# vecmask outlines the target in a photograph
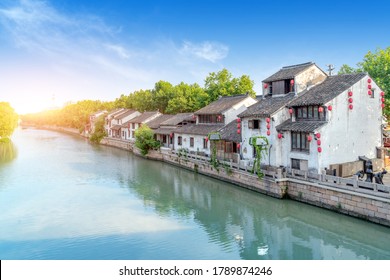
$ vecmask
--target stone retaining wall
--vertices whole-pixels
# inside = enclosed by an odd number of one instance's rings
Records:
[[[378,197],[366,194],[358,193],[351,191],[334,188],[310,182],[305,182],[294,179],[288,179],[288,187],[287,196],[291,199],[328,209],[351,216],[363,219],[390,227],[390,199]]]
[[[133,151],[133,143],[125,140],[118,139],[107,137],[106,137],[101,140],[100,144],[113,147],[116,147],[124,150]]]

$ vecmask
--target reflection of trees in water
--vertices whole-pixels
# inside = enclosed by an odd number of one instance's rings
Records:
[[[0,163],[6,163],[11,161],[17,157],[17,150],[15,146],[12,141],[8,141],[6,142],[0,142]]]

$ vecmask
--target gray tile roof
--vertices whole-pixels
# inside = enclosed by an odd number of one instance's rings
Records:
[[[324,104],[333,99],[356,83],[367,75],[366,73],[358,73],[356,74],[350,74],[331,76],[327,77],[322,83],[315,86],[305,91],[300,94],[292,101],[287,105],[290,106],[319,105]]]
[[[222,140],[231,141],[238,143],[242,141],[241,134],[238,134],[237,131],[237,122],[238,121],[234,120],[219,130],[221,137]]]
[[[163,114],[154,119],[150,121],[146,122],[146,125],[152,129],[156,129],[159,128],[160,124],[165,121],[170,119],[171,118],[175,116],[173,115]]]
[[[286,131],[313,132],[327,123],[328,122],[322,121],[301,121],[293,122],[289,119],[276,127],[277,131]]]
[[[291,79],[293,78],[306,69],[313,65],[315,65],[316,64],[312,62],[308,62],[306,63],[294,65],[284,67],[274,74],[262,81],[263,82],[267,83],[268,82],[276,81],[280,80]]]
[[[294,97],[294,93],[290,93],[282,97],[276,97],[268,96],[263,99],[258,98],[258,103],[256,103],[252,105],[246,110],[237,116],[241,118],[244,117],[268,117],[270,116],[281,108],[286,106]]]
[[[199,125],[193,124],[190,124],[183,126],[174,130],[174,133],[183,134],[187,134],[202,135],[206,136],[211,132],[216,132],[223,127],[223,124],[216,124],[218,125],[212,124],[197,124]]]
[[[122,112],[120,113],[122,114],[116,115],[115,114],[114,119],[118,119],[119,120],[124,118],[136,112],[135,110],[127,109],[126,109]]]
[[[159,113],[158,111],[151,111],[149,112],[145,112],[143,113],[139,116],[134,118],[129,121],[131,123],[143,123],[149,118]]]
[[[192,120],[193,113],[179,113],[166,120],[161,123],[161,125],[168,126],[174,126],[179,124],[183,122],[184,121],[192,121],[193,119]]]
[[[160,127],[156,129],[153,129],[153,132],[156,134],[163,134],[167,135],[171,133],[173,133],[176,128],[177,127],[166,128],[162,128]]]
[[[224,96],[206,106],[199,110],[194,113],[194,114],[198,115],[207,114],[220,114],[224,112],[229,109],[236,104],[247,98],[249,95],[246,94],[244,95]]]

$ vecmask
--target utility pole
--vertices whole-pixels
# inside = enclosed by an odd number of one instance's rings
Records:
[[[332,71],[335,69],[333,64],[329,64],[325,65],[328,67],[328,72],[329,76],[332,76]]]

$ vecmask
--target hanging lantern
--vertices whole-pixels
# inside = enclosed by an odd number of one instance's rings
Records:
[[[317,141],[317,145],[320,146],[321,144],[321,140],[319,138]]]
[[[371,95],[372,93],[372,91],[370,90],[368,90],[368,95]]]
[[[293,108],[289,108],[289,113],[292,114],[293,114]]]
[[[173,133],[170,133],[170,138],[173,138]]]
[[[323,112],[323,107],[319,107],[318,110],[318,112],[321,112],[319,113]]]
[[[292,85],[294,85],[294,80],[292,78],[290,81],[291,86]]]
[[[268,88],[268,84],[266,82],[264,85],[265,90],[266,89]]]
[[[349,98],[348,101],[349,103],[353,103],[353,99],[351,98]]]
[[[382,97],[386,94],[382,91],[381,94]]]
[[[284,136],[280,133],[278,135],[279,140],[280,139]]]
[[[222,117],[223,116],[219,115],[217,117],[218,121],[221,121]]]
[[[269,136],[271,134],[270,130],[267,130],[267,135]]]
[[[353,96],[353,92],[351,91],[349,91],[348,94],[348,96],[352,97]]]
[[[240,129],[237,129],[237,134],[240,134],[241,133]]]
[[[353,109],[353,105],[351,104],[349,104],[349,109],[352,110]]]
[[[266,118],[266,122],[269,123],[270,123],[270,118]]]
[[[196,117],[194,114],[192,117],[195,121]]]
[[[315,135],[317,139],[320,139],[321,135],[320,133],[316,133]]]
[[[372,87],[370,83],[367,87],[369,88],[367,89],[372,89],[370,88]]]
[[[322,148],[320,147],[317,148],[317,149],[320,154],[322,152]]]
[[[369,77],[367,81],[368,83],[372,83],[370,82],[372,81]]]
[[[385,104],[383,102],[381,105],[382,110],[385,106]]]
[[[239,122],[237,125],[238,130],[240,127],[241,129],[241,124]]]
[[[236,145],[238,150],[239,148],[240,150],[240,143],[239,143]]]
[[[239,118],[238,117],[236,121],[238,122],[236,123],[241,123],[241,119]]]
[[[208,138],[207,136],[205,139],[205,140],[207,143],[209,139]]]
[[[267,127],[268,131],[269,130],[271,126],[270,125],[268,122]]]
[[[332,105],[329,105],[328,108],[329,111],[332,111]]]
[[[313,136],[309,135],[307,137],[308,142],[311,142],[312,141],[312,137]]]
[[[386,102],[385,101],[385,98],[383,96],[381,99],[382,103]]]

